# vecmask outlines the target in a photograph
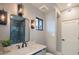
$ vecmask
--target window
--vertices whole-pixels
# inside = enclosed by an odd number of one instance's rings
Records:
[[[36,18],[36,30],[41,30],[42,32],[43,28],[43,19],[41,19],[37,17]]]

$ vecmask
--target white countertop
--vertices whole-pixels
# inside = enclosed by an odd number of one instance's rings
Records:
[[[31,55],[45,48],[46,48],[46,46],[32,42],[31,42],[26,45],[28,46],[20,49],[14,50],[5,54],[6,55]]]

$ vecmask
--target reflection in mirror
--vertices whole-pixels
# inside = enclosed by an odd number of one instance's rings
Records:
[[[20,43],[25,41],[28,42],[30,38],[29,39],[30,35],[29,22],[28,20],[25,20],[25,18],[20,16],[13,15],[12,17],[11,15],[10,28],[10,38],[13,44]]]

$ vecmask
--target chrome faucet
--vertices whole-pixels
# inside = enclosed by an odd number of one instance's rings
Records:
[[[22,48],[27,47],[27,43],[24,41],[22,44]]]

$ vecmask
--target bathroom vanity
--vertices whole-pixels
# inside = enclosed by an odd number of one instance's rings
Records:
[[[27,22],[28,20],[23,17],[15,15],[13,15],[12,17],[11,15],[10,28],[10,37],[12,45],[7,47],[2,47],[1,51],[2,50],[4,50],[0,52],[1,55],[45,55],[46,53],[46,46],[33,42],[28,42],[29,41],[31,40],[27,40],[30,38],[30,31],[28,30],[30,30],[29,26],[29,22]],[[25,47],[24,45],[25,43]],[[26,23],[25,24],[25,22],[26,22]],[[25,25],[26,25],[26,26],[25,27]],[[25,32],[25,30],[26,30],[26,31]],[[26,35],[26,36],[25,37],[25,35]],[[28,37],[29,37],[29,38],[28,39]],[[27,45],[26,43],[27,42]]]
[[[45,55],[46,53],[46,46],[32,42],[28,42],[27,45],[27,47],[22,48],[22,46],[19,50],[16,45],[20,45],[21,47],[21,43],[19,44],[15,44],[8,47],[9,50],[10,51],[1,55]]]

